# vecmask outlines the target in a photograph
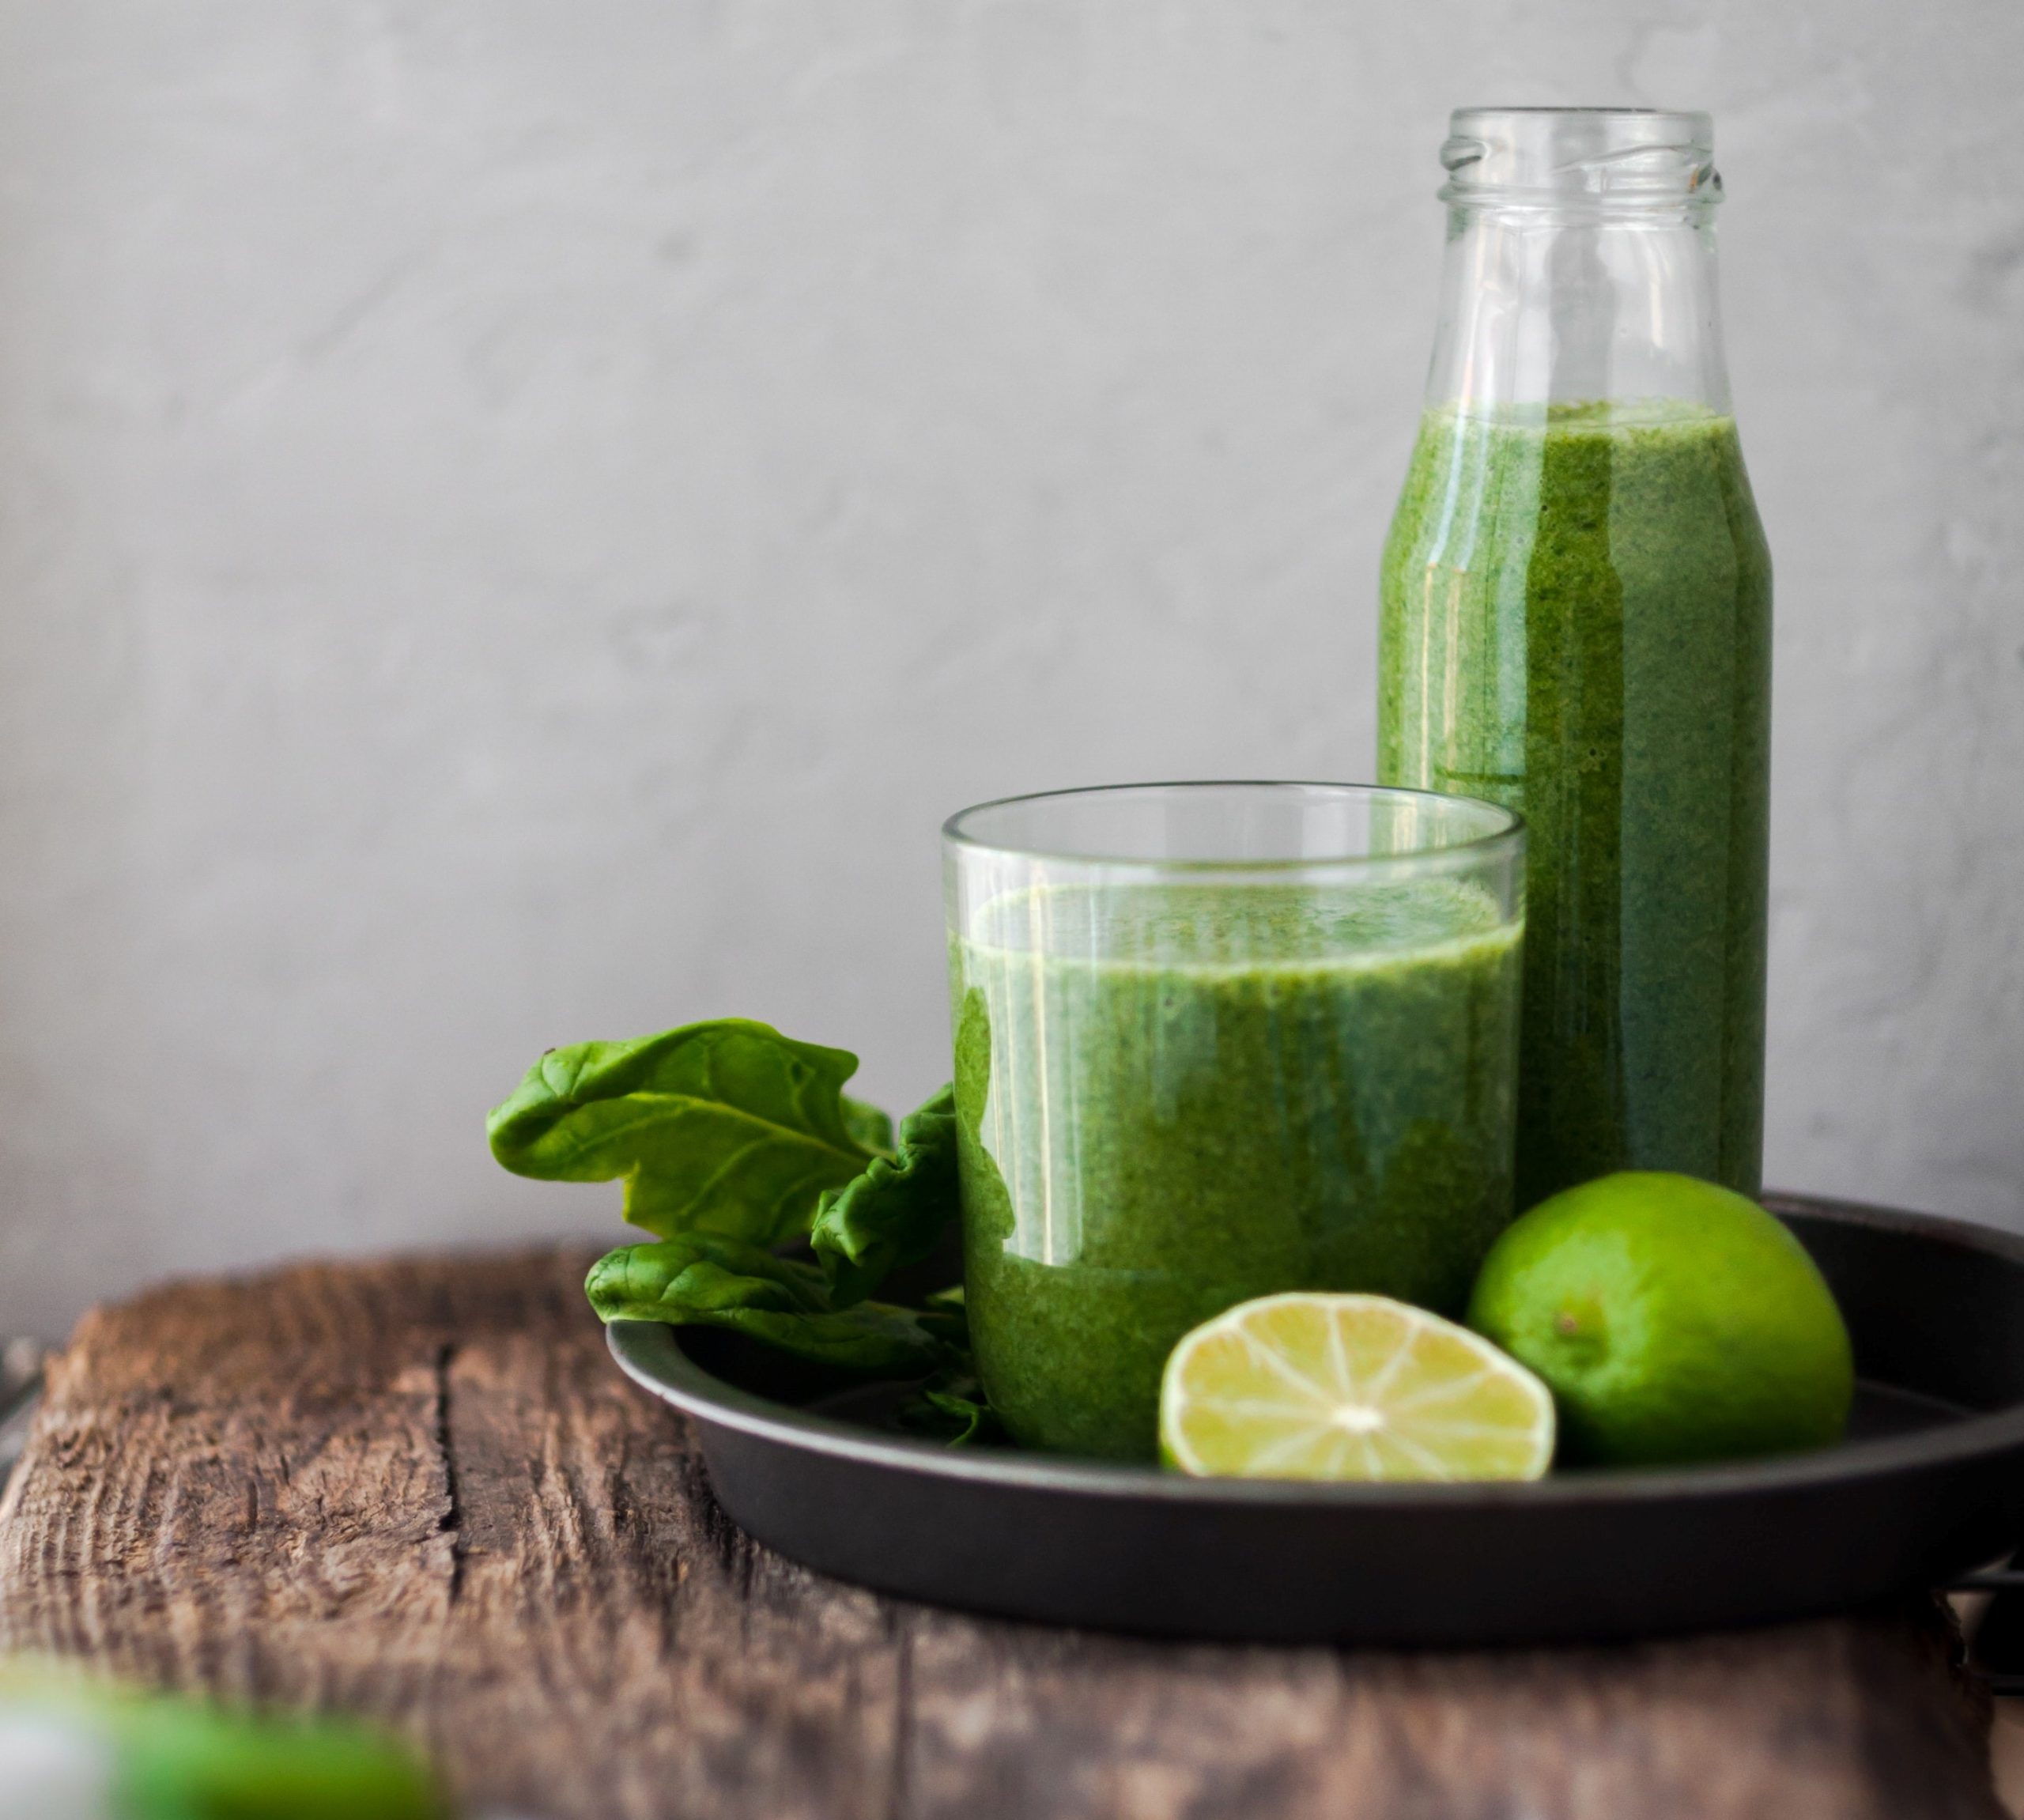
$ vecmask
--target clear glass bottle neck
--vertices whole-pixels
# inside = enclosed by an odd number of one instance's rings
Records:
[[[1705,116],[1658,116],[1602,110],[1471,110],[1459,114],[1448,146],[1449,228],[1441,308],[1427,395],[1429,405],[1482,412],[1528,406],[1608,403],[1632,415],[1729,411],[1729,395],[1718,312],[1713,214],[1720,187],[1706,148]],[[1699,130],[1666,130],[1675,122]]]

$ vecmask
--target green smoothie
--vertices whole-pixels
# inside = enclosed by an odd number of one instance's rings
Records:
[[[1770,563],[1731,420],[1680,405],[1535,406],[1528,414],[1425,416],[1384,559],[1379,772],[1383,782],[1490,799],[1523,812],[1530,825],[1516,1181],[1520,1208],[1569,1185],[1621,1169],[1679,1171],[1754,1195],[1761,1172],[1769,729]]]
[[[1021,1443],[1128,1459],[1154,1457],[1157,1387],[1167,1353],[1187,1331],[1240,1300],[1292,1288],[1365,1289],[1452,1312],[1463,1305],[1480,1256],[1509,1218],[1519,927],[1477,884],[1438,878],[1362,886],[1157,885],[1018,891],[990,904],[952,953],[968,1310],[980,1371],[994,1407]]]

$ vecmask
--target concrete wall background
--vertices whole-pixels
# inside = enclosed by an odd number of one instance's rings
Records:
[[[546,1188],[499,1175],[481,1150],[481,1116],[546,1044],[739,1012],[863,1052],[867,1093],[902,1107],[944,1075],[935,825],[953,806],[1015,789],[1161,774],[1367,775],[1372,764],[1374,568],[1415,418],[1441,239],[1434,151],[1456,102],[1607,100],[1712,107],[1726,177],[1725,296],[1739,415],[1779,567],[1772,1179],[2024,1225],[2024,13],[2010,0],[1762,8],[1743,0],[1435,0],[1407,8],[1279,0],[0,0],[0,1327],[59,1331],[83,1302],[153,1274],[298,1252],[618,1229],[614,1190]]]

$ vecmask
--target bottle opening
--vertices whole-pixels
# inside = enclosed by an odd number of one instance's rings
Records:
[[[1721,183],[1712,159],[1712,119],[1706,113],[1631,108],[1467,108],[1454,111],[1441,157],[1449,179],[1440,194],[1451,203],[1516,204],[1603,208],[1641,205],[1712,206],[1720,199]]]

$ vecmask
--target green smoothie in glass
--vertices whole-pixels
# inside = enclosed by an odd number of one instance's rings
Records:
[[[1445,850],[1352,863],[1228,871],[1095,866],[999,850],[995,868],[980,857],[950,942],[967,1301],[978,1368],[995,1408],[1022,1443],[1123,1459],[1154,1457],[1159,1376],[1171,1346],[1199,1322],[1250,1297],[1300,1287],[1370,1290],[1459,1312],[1482,1254],[1509,1218],[1520,934],[1516,829],[1489,805],[1455,805]]]
[[[1705,116],[1580,110],[1471,110],[1459,115],[1445,156],[1452,175],[1449,275],[1428,402],[1382,565],[1379,775],[1384,782],[1484,797],[1522,811],[1530,830],[1516,1181],[1519,1206],[1620,1168],[1680,1171],[1754,1195],[1761,1177],[1769,739],[1771,565],[1728,408],[1716,322],[1711,232],[1714,182]]]

